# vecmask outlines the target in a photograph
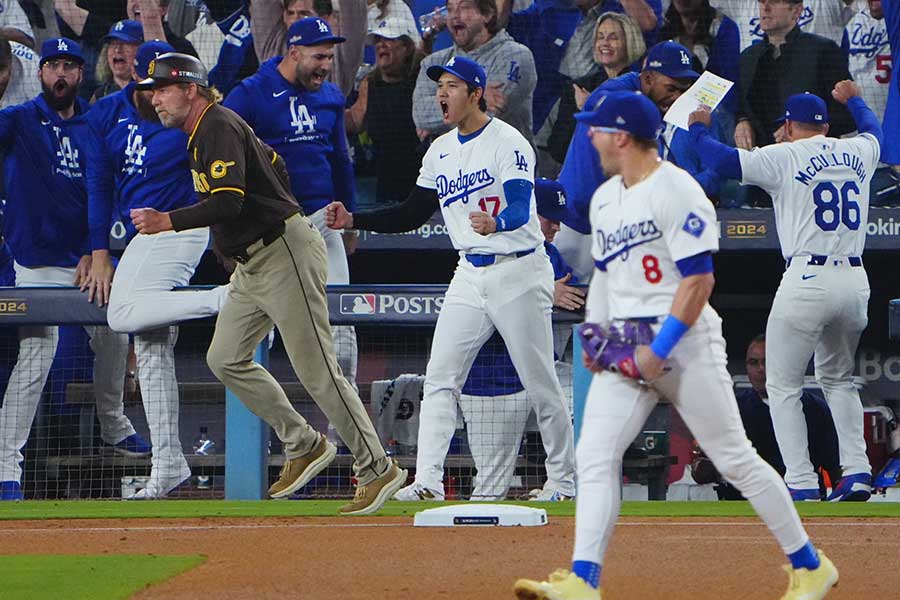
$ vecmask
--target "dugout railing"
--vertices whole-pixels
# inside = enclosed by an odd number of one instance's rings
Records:
[[[197,406],[220,405],[224,394],[224,453],[207,456],[196,455],[184,448],[195,479],[221,477],[226,499],[264,499],[271,475],[283,464],[283,458],[270,445],[269,427],[245,408],[241,402],[220,383],[207,375],[193,381],[182,375],[178,378],[182,412]],[[337,326],[346,325],[390,331],[399,336],[415,336],[418,340],[409,351],[416,355],[412,369],[423,373],[428,351],[428,339],[420,339],[422,332],[434,327],[446,289],[444,285],[399,286],[395,285],[367,285],[363,286],[329,286],[328,298],[331,324]],[[54,479],[64,488],[56,497],[97,497],[97,490],[83,489],[101,479],[148,472],[149,459],[118,457],[114,463],[96,447],[96,421],[92,382],[75,382],[66,384],[64,403],[78,414],[76,452],[45,457],[43,476]],[[82,325],[105,324],[105,310],[87,302],[86,295],[73,288],[4,288],[0,293],[0,326],[7,328],[25,325]],[[625,460],[625,475],[647,485],[649,499],[664,499],[668,467],[676,461],[671,456],[641,456]],[[591,375],[574,359],[571,385],[576,436]],[[283,365],[276,376],[302,415],[319,412],[300,383],[288,376]],[[464,450],[447,457],[446,470],[457,479],[470,481],[474,470],[473,458]],[[581,315],[556,309],[553,316],[555,323],[573,325],[581,320]],[[333,466],[348,483],[352,457],[342,453]],[[520,454],[516,465],[542,475],[542,461],[527,460]],[[269,365],[268,344],[262,343],[257,351],[257,361]],[[415,455],[397,455],[403,467],[415,467]],[[369,400],[371,381],[359,380],[361,396]],[[30,442],[38,447],[37,453],[45,452],[46,440],[35,439]],[[573,336],[573,356],[580,356],[577,336]],[[213,319],[199,322],[208,330],[212,329]],[[323,432],[323,422],[311,420]],[[117,497],[106,490],[100,497]],[[193,323],[182,323],[182,329],[192,327]],[[37,429],[32,435],[39,438],[43,433]],[[183,288],[184,294],[200,288]],[[198,349],[194,361],[202,361]]]

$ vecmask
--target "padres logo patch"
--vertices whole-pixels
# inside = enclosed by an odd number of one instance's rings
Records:
[[[232,166],[236,163],[234,161],[230,161],[226,162],[221,160],[216,160],[211,164],[210,169],[210,175],[215,179],[219,179],[224,177],[227,173],[228,167]]]

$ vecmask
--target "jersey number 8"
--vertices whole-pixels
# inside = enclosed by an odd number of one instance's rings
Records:
[[[843,183],[839,191],[834,183],[827,181],[820,182],[813,190],[813,199],[816,206],[815,213],[815,223],[824,231],[835,231],[841,222],[850,230],[858,230],[860,223],[860,208],[856,200],[859,195],[859,188],[855,181],[850,180]]]

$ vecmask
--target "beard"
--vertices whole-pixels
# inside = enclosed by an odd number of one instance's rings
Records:
[[[318,91],[328,78],[329,71],[324,69],[314,69],[307,73],[302,72],[298,66],[296,74],[299,81],[305,88],[311,91]]]
[[[141,119],[156,124],[162,123],[152,104],[145,94],[139,91],[135,91],[134,96],[135,106],[138,114]]]
[[[42,80],[42,94],[49,107],[55,111],[61,111],[69,109],[73,106],[77,92],[77,85],[73,86],[68,84],[65,80],[59,79],[50,86]]]

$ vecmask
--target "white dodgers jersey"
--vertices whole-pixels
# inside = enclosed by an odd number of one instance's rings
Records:
[[[892,72],[892,61],[885,19],[874,19],[867,8],[858,12],[845,29],[842,47],[848,55],[849,71],[860,90],[860,95],[881,121],[884,115]]]
[[[777,144],[750,151],[739,150],[743,183],[756,185],[764,189],[772,196],[778,235],[784,257],[822,255],[841,257],[861,256],[865,243],[871,177],[878,164],[880,149],[878,141],[869,133],[849,138],[839,139],[817,136],[802,140]]]
[[[715,210],[698,183],[686,172],[664,160],[650,176],[629,188],[625,187],[621,176],[612,177],[599,187],[592,197],[590,211],[592,234],[592,254],[597,268],[606,272],[606,299],[610,320],[668,315],[677,289],[683,277],[676,263],[682,259],[718,250],[718,233]]]
[[[518,229],[493,233],[486,236],[475,233],[470,223],[469,214],[474,211],[485,212],[496,218],[508,206],[502,183],[517,179],[523,179],[533,183],[535,159],[532,147],[516,129],[494,117],[475,137],[461,143],[457,128],[443,135],[433,142],[423,159],[417,185],[424,188],[435,189],[450,239],[456,249],[469,254],[508,254],[535,249],[543,242],[533,192],[531,196],[528,221]]]
[[[854,7],[845,5],[841,0],[805,0],[803,4],[803,10],[798,20],[798,26],[805,32],[819,35],[830,39],[836,43],[840,43],[844,27],[855,13]],[[710,3],[735,21],[740,31],[740,50],[742,51],[754,43],[762,41],[765,33],[760,27],[759,6],[757,2],[745,0],[714,0]]]

